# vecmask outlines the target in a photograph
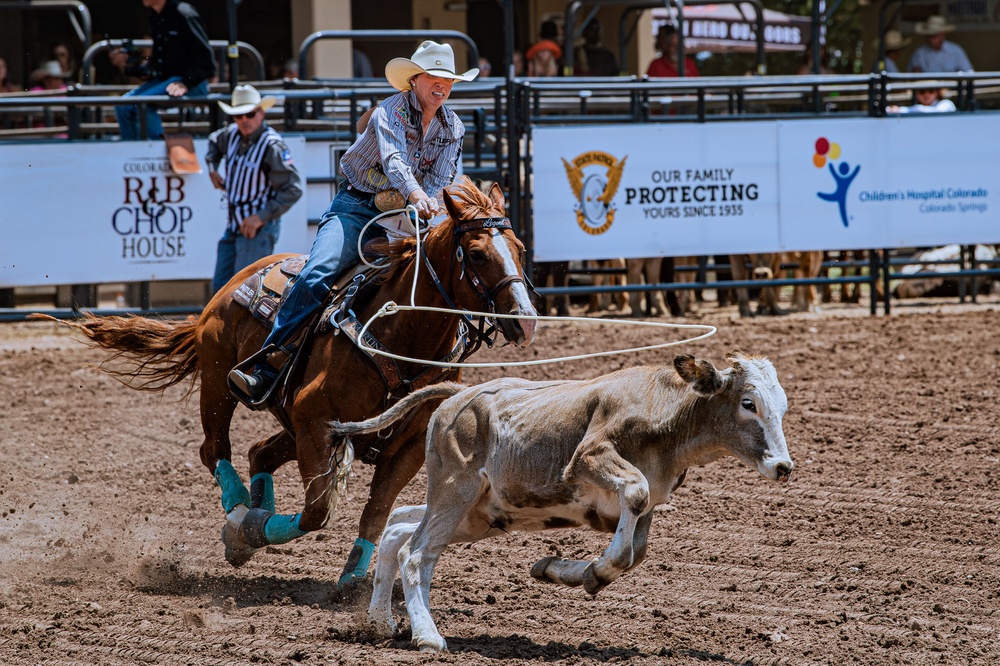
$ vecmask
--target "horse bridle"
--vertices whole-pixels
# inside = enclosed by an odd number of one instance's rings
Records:
[[[471,231],[490,229],[502,231],[513,229],[508,217],[487,217],[468,220],[456,224],[453,234],[453,244],[455,248],[449,264],[449,275],[454,267],[454,260],[460,262],[462,270],[459,280],[467,275],[470,282],[483,304],[483,312],[496,313],[495,297],[504,289],[514,283],[525,281],[521,276],[506,275],[488,290],[472,264],[467,262],[460,241],[461,236]],[[456,311],[467,327],[471,338],[469,348],[465,356],[472,355],[484,341],[489,349],[493,346],[498,329],[495,319],[484,317],[480,318],[478,329],[467,314],[462,313],[445,290],[434,269],[426,253],[421,253],[426,267],[441,295],[449,307]],[[489,318],[489,329],[485,327]]]

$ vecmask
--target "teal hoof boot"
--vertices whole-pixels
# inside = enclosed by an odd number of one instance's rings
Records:
[[[223,526],[221,537],[222,541],[225,546],[225,559],[234,567],[240,567],[250,560],[258,549],[248,545],[241,534],[240,526],[248,511],[245,505],[238,505],[227,515],[227,519]]]
[[[366,579],[368,567],[375,548],[371,542],[359,537],[355,542],[344,569],[338,583],[338,588],[354,587],[357,583]]]

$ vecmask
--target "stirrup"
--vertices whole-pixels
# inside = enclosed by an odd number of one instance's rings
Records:
[[[281,385],[291,365],[290,361],[293,357],[290,354],[275,375],[263,397],[256,401],[250,396],[235,385],[231,378],[227,377],[227,383],[231,392],[240,402],[253,411],[257,411],[269,408],[273,397],[276,391]],[[253,370],[259,363],[266,364],[269,355],[282,350],[276,345],[272,344],[257,352],[235,366],[234,370],[238,370],[248,375],[253,374]]]

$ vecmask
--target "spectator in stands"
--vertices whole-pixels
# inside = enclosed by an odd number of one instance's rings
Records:
[[[645,76],[652,77],[679,77],[678,60],[678,33],[675,24],[665,23],[660,26],[657,36],[656,43],[660,55],[649,63]],[[690,56],[685,56],[684,71],[684,77],[697,77],[699,73],[695,62]]]
[[[523,52],[519,50],[514,50],[512,57],[514,68],[514,78],[524,77],[526,74],[526,65]]]
[[[875,73],[882,71],[889,73],[900,73],[898,60],[901,54],[903,48],[909,44],[911,40],[903,37],[900,31],[896,30],[888,30],[884,36],[884,51],[885,59],[881,62],[877,60],[871,71]],[[879,40],[874,41],[875,48],[878,49],[880,45]]]
[[[40,91],[63,90],[67,90],[66,79],[69,73],[62,70],[59,63],[54,60],[46,62],[40,67],[32,72],[29,77],[30,92]]]
[[[914,93],[915,103],[910,107],[894,105],[886,107],[887,113],[922,113],[955,112],[956,108],[953,102],[945,97],[945,89],[938,87],[916,89]]]
[[[145,66],[146,82],[125,94],[129,97],[168,95],[172,97],[195,97],[208,95],[208,82],[216,73],[215,58],[203,23],[197,11],[190,4],[176,0],[142,0],[142,4],[150,10],[149,14],[153,45],[151,55]],[[139,138],[138,116],[140,108],[136,105],[116,106],[116,113],[123,140],[135,140]],[[146,106],[146,125],[148,138],[157,139],[163,136],[162,121],[154,108]],[[126,74],[126,59],[117,54],[116,63]]]
[[[281,73],[279,78],[286,79],[297,79],[299,74],[299,64],[297,60],[293,58],[289,58],[284,61],[282,66]]]
[[[558,42],[558,27],[554,21],[546,21],[541,24],[539,41],[532,45],[525,54],[527,65],[527,72],[529,77],[553,77],[559,75],[559,62],[562,57],[563,51]]]
[[[78,66],[68,45],[64,43],[57,43],[52,50],[52,58],[58,62],[63,72],[67,73],[65,77],[74,81],[78,81]]]
[[[212,185],[226,193],[228,208],[227,226],[217,246],[217,261],[212,285],[213,293],[217,292],[241,269],[272,253],[280,231],[280,218],[302,195],[301,179],[294,165],[290,151],[280,135],[265,122],[264,114],[276,101],[274,97],[264,97],[251,85],[238,85],[233,92],[231,105],[218,101],[219,107],[235,121],[209,135],[206,160]],[[225,177],[217,171],[221,160],[226,162]]]
[[[7,64],[5,59],[0,58],[0,93],[19,92],[23,90],[14,84],[9,79],[9,73]]]
[[[818,72],[814,72],[813,53],[813,44],[810,40],[806,45],[805,51],[803,55],[802,63],[798,72],[799,75],[810,75]],[[830,59],[826,44],[820,44],[820,55],[818,73],[824,75],[833,73],[830,67]]]
[[[491,76],[492,66],[490,62],[486,57],[480,56],[478,60],[478,65],[480,72],[480,76],[487,77]]]
[[[386,80],[399,92],[377,105],[364,131],[342,157],[340,166],[345,181],[322,217],[307,262],[279,307],[272,330],[262,347],[270,356],[260,360],[251,372],[233,368],[228,377],[237,390],[256,403],[264,398],[278,373],[284,353],[271,353],[294,344],[301,326],[320,309],[337,277],[358,261],[358,240],[365,225],[380,212],[399,209],[409,202],[421,218],[430,219],[442,209],[441,190],[453,182],[458,169],[465,129],[461,119],[445,104],[456,81],[472,81],[479,73],[477,68],[458,74],[451,45],[424,41],[410,58],[394,58],[385,67]]]
[[[955,26],[947,23],[944,17],[937,15],[932,15],[924,22],[917,23],[916,28],[917,34],[925,36],[926,44],[917,48],[911,56],[907,71],[916,73],[931,72],[951,72],[974,71],[972,64],[962,47],[945,39],[945,34],[954,30]]]
[[[574,57],[574,73],[578,76],[594,76],[603,77],[618,76],[620,72],[617,60],[613,53],[601,45],[602,26],[599,20],[595,17],[588,22],[583,31],[584,43],[576,49]]]

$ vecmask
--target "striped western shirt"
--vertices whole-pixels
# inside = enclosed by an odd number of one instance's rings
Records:
[[[301,178],[293,164],[290,152],[279,134],[264,122],[257,131],[245,138],[240,135],[236,125],[232,124],[213,133],[209,138],[209,148],[206,160],[211,170],[216,171],[220,160],[224,155],[226,162],[225,187],[229,208],[228,228],[236,233],[242,220],[256,213],[266,223],[281,216],[302,196]]]
[[[420,187],[431,197],[440,198],[442,188],[452,183],[457,174],[465,128],[458,116],[444,105],[438,109],[425,134],[422,125],[422,113],[415,94],[412,90],[395,94],[379,104],[364,131],[342,157],[340,167],[348,182],[360,191],[372,193],[395,188],[408,200],[411,193]]]

